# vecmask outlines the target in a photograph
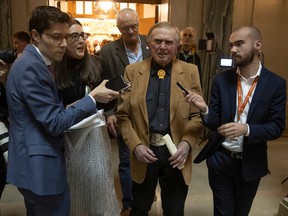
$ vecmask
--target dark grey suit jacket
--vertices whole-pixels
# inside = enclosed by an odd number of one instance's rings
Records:
[[[126,52],[122,37],[119,39],[109,43],[102,47],[100,51],[100,55],[104,60],[107,65],[112,78],[116,78],[115,77],[120,75],[124,75],[124,71],[126,66],[129,65],[129,61]],[[151,55],[150,54],[147,41],[147,37],[142,35],[138,35],[140,36],[142,52],[143,54],[143,60],[149,57]]]

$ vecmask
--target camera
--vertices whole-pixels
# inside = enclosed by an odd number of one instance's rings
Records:
[[[8,50],[0,50],[0,59],[7,63],[13,63],[17,57],[17,55],[16,50],[10,49],[6,49]]]

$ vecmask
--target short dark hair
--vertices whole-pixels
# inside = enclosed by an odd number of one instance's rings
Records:
[[[28,45],[29,44],[31,39],[29,34],[27,32],[23,31],[19,31],[19,32],[14,33],[12,38],[16,38],[20,40],[21,42],[25,41]]]
[[[41,35],[45,30],[49,29],[52,24],[57,23],[70,23],[70,17],[67,13],[63,12],[58,8],[51,6],[38,6],[32,10],[31,15],[29,19],[29,32],[30,32],[34,29]]]
[[[231,32],[233,33],[244,29],[248,29],[250,32],[250,34],[254,40],[262,40],[262,38],[260,30],[255,26],[241,26],[239,27],[238,27]]]

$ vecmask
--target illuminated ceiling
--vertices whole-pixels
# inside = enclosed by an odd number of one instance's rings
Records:
[[[124,3],[135,3],[150,4],[160,4],[168,1],[166,0],[112,0],[113,2]],[[57,0],[60,1],[76,1],[74,0]],[[88,1],[86,0],[77,0],[80,1]],[[101,1],[105,1],[106,0],[101,0]],[[97,1],[98,0],[94,1],[97,2]],[[107,0],[108,1],[110,0]]]

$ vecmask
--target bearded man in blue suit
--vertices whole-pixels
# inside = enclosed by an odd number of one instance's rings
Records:
[[[32,11],[29,21],[29,30],[33,44],[27,45],[22,54],[13,64],[8,76],[7,86],[7,98],[10,120],[9,151],[7,181],[16,186],[24,198],[28,216],[69,216],[70,202],[65,170],[64,153],[64,144],[62,138],[62,133],[73,125],[79,122],[85,118],[97,112],[96,106],[98,101],[106,103],[118,97],[118,92],[113,91],[105,87],[107,80],[103,81],[100,85],[91,91],[89,95],[80,100],[66,109],[62,105],[62,101],[58,94],[54,79],[53,71],[49,69],[53,62],[61,60],[66,49],[69,28],[70,16],[57,8],[48,6],[39,6]]]
[[[268,173],[267,145],[267,141],[276,139],[280,137],[285,127],[286,99],[286,81],[282,78],[264,67],[258,59],[261,54],[262,40],[260,32],[256,27],[250,26],[245,26],[237,28],[233,31],[230,37],[231,54],[233,61],[235,67],[220,74],[215,76],[212,87],[209,109],[202,97],[192,92],[185,99],[199,108],[202,113],[203,119],[207,126],[214,132],[206,145],[194,160],[196,164],[206,159],[208,170],[210,186],[213,192],[214,204],[214,216],[229,216],[233,215],[242,216],[248,216],[254,198],[256,194],[261,178]]]

